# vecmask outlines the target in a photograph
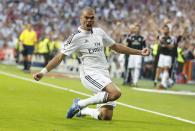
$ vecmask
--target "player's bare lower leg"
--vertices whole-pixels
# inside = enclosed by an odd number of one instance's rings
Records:
[[[154,81],[154,86],[156,86],[160,78],[160,75],[162,71],[162,68],[158,67],[157,67]]]
[[[101,120],[112,120],[113,112],[113,106],[107,105],[103,106],[98,110],[100,111],[99,118]]]
[[[79,117],[86,116],[86,115],[90,116],[95,119],[104,120],[112,120],[113,112],[113,106],[109,105],[105,105],[97,109],[91,108],[85,107],[87,108],[82,109],[77,115],[77,117]]]

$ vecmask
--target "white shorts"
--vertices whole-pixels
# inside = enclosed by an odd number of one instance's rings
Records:
[[[95,94],[102,91],[104,88],[105,87],[112,82],[110,78],[109,71],[107,70],[84,70],[80,69],[80,75],[81,81],[84,86],[85,87],[90,90]],[[109,102],[101,104],[97,104],[97,108],[100,108],[101,106],[108,105],[115,107],[116,106],[116,102],[112,101],[114,102]]]
[[[172,57],[167,55],[160,54],[158,63],[158,67],[162,67],[160,68],[165,67],[169,67],[170,68],[172,64]]]
[[[138,55],[129,55],[128,64],[128,68],[141,68],[142,64],[142,56]]]

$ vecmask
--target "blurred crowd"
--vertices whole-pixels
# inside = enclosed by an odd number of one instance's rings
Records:
[[[167,23],[170,27],[172,29],[173,35],[179,35],[184,32],[189,36],[188,43],[194,43],[195,33],[195,17],[195,5],[193,0],[136,0],[138,1],[130,0],[22,0],[24,1],[16,0],[4,0],[0,2],[0,29],[1,27],[0,36],[0,45],[5,42],[9,43],[10,46],[14,45],[9,42],[15,39],[22,30],[25,24],[33,24],[36,31],[38,32],[39,36],[47,34],[50,32],[54,32],[54,37],[57,37],[62,40],[66,39],[75,29],[79,24],[79,14],[81,9],[86,6],[91,6],[96,9],[97,17],[97,24],[103,28],[109,33],[112,34],[115,40],[120,41],[120,36],[128,32],[128,27],[131,23],[138,22],[142,25],[142,33],[148,41],[148,43],[153,43],[151,42],[154,38],[156,32],[157,33],[160,25]]]
[[[141,33],[146,40],[147,47],[152,47],[159,33],[160,28],[164,25],[168,25],[171,31],[171,36],[182,36],[182,40],[179,44],[184,50],[184,55],[186,55],[186,59],[195,59],[195,5],[194,0],[133,0],[22,0],[4,0],[0,2],[0,47],[3,47],[5,44],[10,47],[14,47],[19,36],[27,23],[33,25],[34,29],[37,33],[38,37],[38,41],[49,35],[53,39],[57,39],[60,41],[64,41],[70,34],[76,30],[79,24],[79,19],[80,11],[83,7],[88,6],[94,7],[96,11],[97,17],[97,25],[104,29],[115,41],[120,42],[124,41],[126,36],[129,32],[129,28],[131,24],[137,23],[141,25]]]

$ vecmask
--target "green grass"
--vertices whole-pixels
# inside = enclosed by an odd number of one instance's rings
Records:
[[[70,120],[65,118],[66,113],[72,103],[72,101],[75,97],[86,98],[86,97],[74,93],[45,86],[35,83],[14,78],[0,74],[0,131],[20,130],[29,131],[74,131],[78,130],[89,131],[97,131],[101,130],[106,131],[155,131],[195,131],[195,125],[169,118],[133,109],[118,105],[114,112],[113,121],[101,121],[95,120],[89,117],[81,118],[74,118]],[[187,96],[163,94],[151,93],[135,91],[125,86],[121,85],[121,80],[114,80],[122,91],[122,96],[119,101],[124,103],[159,112],[195,121],[195,103],[194,105],[195,96]],[[41,81],[90,94],[90,91],[86,90],[81,84],[79,79],[74,79],[56,78],[46,77]],[[11,66],[0,65],[0,71],[7,71],[5,72],[16,74],[23,77],[32,79],[32,75],[24,73],[15,67]],[[171,90],[189,90],[194,91],[194,85],[177,85]],[[152,88],[152,81],[141,80],[140,83],[140,88]]]

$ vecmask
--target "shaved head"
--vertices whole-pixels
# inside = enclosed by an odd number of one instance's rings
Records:
[[[93,8],[89,7],[85,7],[81,12],[80,16],[81,16],[87,13],[91,13],[95,14],[95,10]]]
[[[83,30],[89,30],[87,31],[91,30],[94,25],[95,21],[95,10],[93,8],[89,7],[85,7],[81,12],[80,16],[80,20],[81,28],[85,29]]]

